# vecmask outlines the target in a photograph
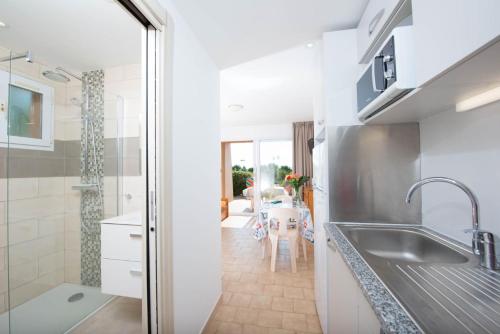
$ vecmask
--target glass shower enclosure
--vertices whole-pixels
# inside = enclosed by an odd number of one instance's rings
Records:
[[[57,72],[49,71],[28,52],[14,52],[0,47],[0,333],[65,333],[113,298],[100,292],[100,220],[122,214],[124,141],[123,119],[124,115],[122,97],[105,92],[104,71],[99,70],[76,74],[61,69]]]

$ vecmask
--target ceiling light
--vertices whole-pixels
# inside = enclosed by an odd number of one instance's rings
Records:
[[[238,112],[244,109],[244,106],[240,104],[232,104],[228,105],[228,110],[232,112]]]
[[[0,22],[0,28],[6,28],[7,26],[7,24],[1,21]]]
[[[500,86],[490,90],[459,102],[456,105],[456,112],[463,112],[478,108],[485,105],[495,102],[500,100]]]
[[[308,48],[313,48],[315,46],[314,43],[310,42],[311,43],[307,43],[306,46]]]

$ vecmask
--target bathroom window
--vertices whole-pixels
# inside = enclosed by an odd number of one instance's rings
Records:
[[[28,89],[9,84],[9,106],[8,135],[27,138],[40,139],[42,138],[42,103],[43,97],[41,93],[32,91]]]
[[[53,88],[39,82],[16,75],[11,75],[10,82],[4,71],[0,75],[0,84],[1,88],[0,97],[0,145],[4,147],[8,145],[10,147],[37,150],[53,150],[53,123],[54,97]]]

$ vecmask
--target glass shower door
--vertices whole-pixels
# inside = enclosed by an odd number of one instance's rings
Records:
[[[7,108],[9,95],[8,91],[10,83],[11,61],[11,51],[0,47],[0,80],[1,84],[0,95],[0,136],[1,140],[0,147],[0,334],[5,334],[9,333],[9,294],[8,296],[9,287],[8,282],[9,274],[8,270],[9,266],[8,262],[9,258],[8,253],[9,251],[7,215],[8,187],[7,169],[8,153],[8,142],[7,131],[8,115]]]

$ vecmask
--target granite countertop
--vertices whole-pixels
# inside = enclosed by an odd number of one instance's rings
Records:
[[[343,234],[338,228],[335,223],[325,223],[324,227],[329,237],[333,242],[358,283],[363,293],[373,309],[380,322],[383,333],[422,333],[422,331],[408,313],[395,298],[375,273],[356,250],[348,241]]]

